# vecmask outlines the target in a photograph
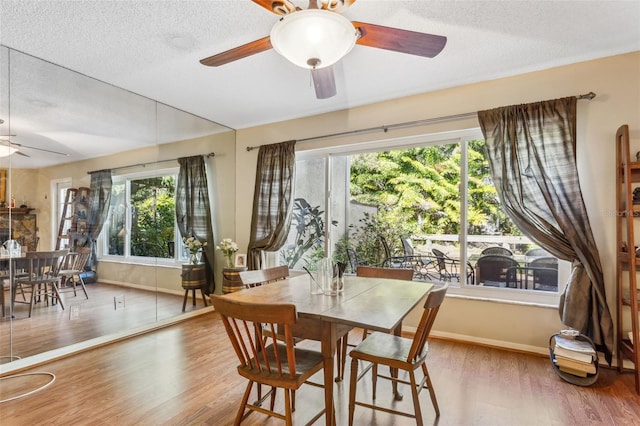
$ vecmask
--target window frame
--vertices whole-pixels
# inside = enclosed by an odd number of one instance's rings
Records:
[[[296,149],[296,161],[322,157],[326,159],[327,168],[330,172],[332,157],[382,151],[391,149],[395,150],[451,143],[460,143],[462,157],[461,162],[461,191],[461,223],[467,224],[468,162],[468,141],[484,138],[479,127],[461,130],[441,132],[343,145],[318,148],[308,148],[298,145]],[[570,263],[559,259],[558,293],[519,289],[509,289],[471,285],[463,283],[449,287],[448,294],[455,297],[466,298],[491,302],[500,302],[557,308],[561,295],[564,291],[570,272]],[[460,239],[460,248],[465,247],[467,243],[467,226],[461,226]],[[327,255],[331,255],[333,245],[329,235],[325,236]],[[332,188],[332,175],[328,172],[325,181],[325,188]],[[331,206],[331,191],[325,191],[325,206]],[[460,258],[463,264],[467,262],[466,250],[461,249]],[[330,223],[330,208],[326,207],[325,223]]]
[[[179,266],[188,260],[185,253],[188,253],[182,243],[174,212],[174,235],[175,249],[173,258],[165,258],[134,256],[131,255],[131,240],[130,235],[132,222],[131,221],[131,206],[130,202],[131,192],[131,181],[148,178],[152,178],[173,175],[177,183],[179,167],[171,167],[148,171],[123,174],[112,176],[113,185],[125,184],[125,229],[127,230],[125,238],[125,253],[121,255],[109,254],[107,238],[112,210],[110,205],[108,217],[102,230],[97,240],[98,255],[99,259],[116,263],[134,263],[144,265],[148,265]]]

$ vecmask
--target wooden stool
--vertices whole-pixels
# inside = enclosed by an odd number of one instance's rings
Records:
[[[205,264],[201,263],[199,264],[188,264],[182,265],[182,286],[185,290],[182,311],[183,313],[185,311],[189,290],[192,290],[193,306],[196,306],[196,290],[200,290],[205,307],[208,306],[204,289],[206,285],[206,277]]]

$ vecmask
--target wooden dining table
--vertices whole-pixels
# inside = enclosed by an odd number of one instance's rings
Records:
[[[258,303],[294,303],[297,309],[298,319],[294,332],[296,336],[321,342],[321,349],[324,359],[324,371],[326,418],[326,425],[334,425],[333,394],[334,361],[337,340],[354,327],[364,328],[368,330],[400,334],[402,321],[412,309],[425,299],[433,285],[429,283],[376,278],[349,276],[345,277],[344,291],[338,295],[310,294],[310,279],[308,275],[301,275],[266,285],[231,293],[224,296],[240,301]]]

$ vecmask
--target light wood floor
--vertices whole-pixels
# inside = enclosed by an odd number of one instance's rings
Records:
[[[87,284],[88,300],[80,289],[75,297],[72,293],[62,293],[62,299],[66,309],[38,302],[34,307],[31,318],[27,317],[29,305],[16,303],[13,320],[8,315],[0,321],[0,363],[8,362],[8,355],[25,357],[103,336],[136,328],[182,314],[183,296],[149,291],[101,283]],[[201,296],[198,295],[197,304],[193,308],[190,296],[186,308],[187,312],[204,307]],[[124,300],[124,304],[114,305],[114,297]],[[70,316],[73,307],[78,310],[77,319]],[[9,294],[6,290],[5,297],[7,308],[9,303]]]
[[[236,359],[218,315],[212,312],[173,326],[38,367],[33,371],[50,372],[56,375],[56,381],[44,390],[23,398],[0,404],[0,422],[3,426],[28,425],[231,425],[246,383],[235,371]],[[555,375],[547,358],[446,341],[431,340],[429,366],[440,405],[441,417],[436,421],[426,390],[421,396],[425,424],[462,425],[640,425],[640,398],[634,392],[633,375],[619,375],[615,370],[601,369],[598,383],[585,389],[564,382]],[[322,401],[322,389],[306,386],[297,393],[295,424],[304,424]],[[43,376],[26,376],[0,381],[0,398],[5,399],[30,390],[47,381]],[[411,420],[357,407],[356,425],[407,425],[416,424]],[[338,426],[347,423],[348,379],[336,385]],[[283,423],[254,412],[244,424],[279,425]],[[391,404],[390,388],[382,380],[379,384],[377,403]],[[366,399],[369,394],[370,382],[359,382],[358,395]],[[405,400],[396,405],[411,410],[411,401],[405,390]]]

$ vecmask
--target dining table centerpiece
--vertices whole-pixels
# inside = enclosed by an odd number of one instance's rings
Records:
[[[194,265],[200,263],[201,252],[202,248],[208,246],[206,241],[203,242],[192,236],[193,237],[183,237],[183,242],[189,251],[190,255],[189,256],[189,263]]]
[[[233,258],[234,254],[238,251],[238,246],[236,242],[229,238],[224,238],[219,244],[216,249],[221,251],[225,257],[226,261],[226,267],[230,268],[234,267],[234,262]]]

